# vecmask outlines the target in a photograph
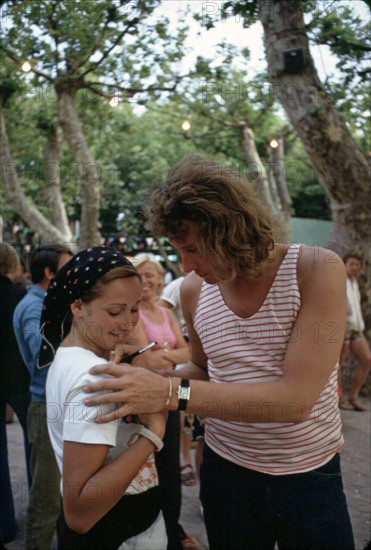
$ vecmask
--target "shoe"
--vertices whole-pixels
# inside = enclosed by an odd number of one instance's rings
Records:
[[[183,550],[200,550],[200,546],[198,542],[193,538],[191,536],[187,535],[186,538],[181,541],[182,546]]]
[[[186,486],[193,486],[196,484],[196,480],[194,474],[191,464],[186,464],[180,468],[180,475],[182,483]],[[190,471],[186,472],[182,471],[186,469],[190,469]]]

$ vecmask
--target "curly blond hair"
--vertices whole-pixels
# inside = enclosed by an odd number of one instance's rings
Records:
[[[201,251],[206,257],[210,255],[215,266],[215,262],[223,280],[227,280],[242,271],[250,275],[259,273],[261,263],[265,261],[274,245],[273,230],[274,219],[258,198],[250,183],[240,174],[214,162],[197,155],[188,155],[177,163],[169,173],[167,183],[161,188],[154,191],[151,197],[149,209],[147,213],[149,226],[154,235],[181,238],[185,235],[184,221],[194,222],[198,225],[199,246]]]

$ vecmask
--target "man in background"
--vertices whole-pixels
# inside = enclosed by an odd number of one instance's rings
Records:
[[[59,270],[72,256],[72,252],[67,246],[60,244],[50,244],[37,248],[30,257],[30,268],[32,283],[27,289],[27,294],[20,302],[14,311],[13,322],[14,330],[22,357],[29,371],[31,379],[30,383],[31,401],[27,415],[27,423],[29,439],[31,446],[31,467],[32,483],[29,498],[26,521],[26,532],[25,549],[30,550],[50,550],[57,520],[60,512],[60,475],[52,447],[49,439],[46,414],[46,394],[45,389],[47,372],[48,368],[38,369],[37,362],[41,341],[39,328],[44,297],[49,283]]]
[[[17,529],[8,458],[6,424],[6,404],[10,405],[16,414],[23,431],[25,450],[27,478],[29,486],[31,482],[29,466],[30,448],[27,435],[27,411],[30,403],[29,384],[30,377],[20,353],[13,329],[12,320],[13,314],[16,307],[26,294],[26,289],[21,283],[22,273],[20,259],[15,249],[9,244],[5,242],[0,242],[0,310],[1,314],[0,321],[0,545],[9,542],[15,538]]]

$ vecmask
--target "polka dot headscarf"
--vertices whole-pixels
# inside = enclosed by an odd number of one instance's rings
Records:
[[[81,251],[71,258],[60,270],[50,283],[44,300],[40,324],[40,330],[42,337],[42,342],[37,364],[38,368],[42,368],[50,366],[59,345],[71,329],[72,317],[70,313],[70,305],[76,300],[83,297],[96,283],[102,277],[109,271],[115,268],[127,265],[133,267],[130,261],[114,248],[98,246]]]

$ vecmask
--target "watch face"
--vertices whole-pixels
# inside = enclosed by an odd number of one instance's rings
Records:
[[[190,395],[190,388],[188,387],[184,387],[180,386],[178,389],[178,398],[188,400]]]

